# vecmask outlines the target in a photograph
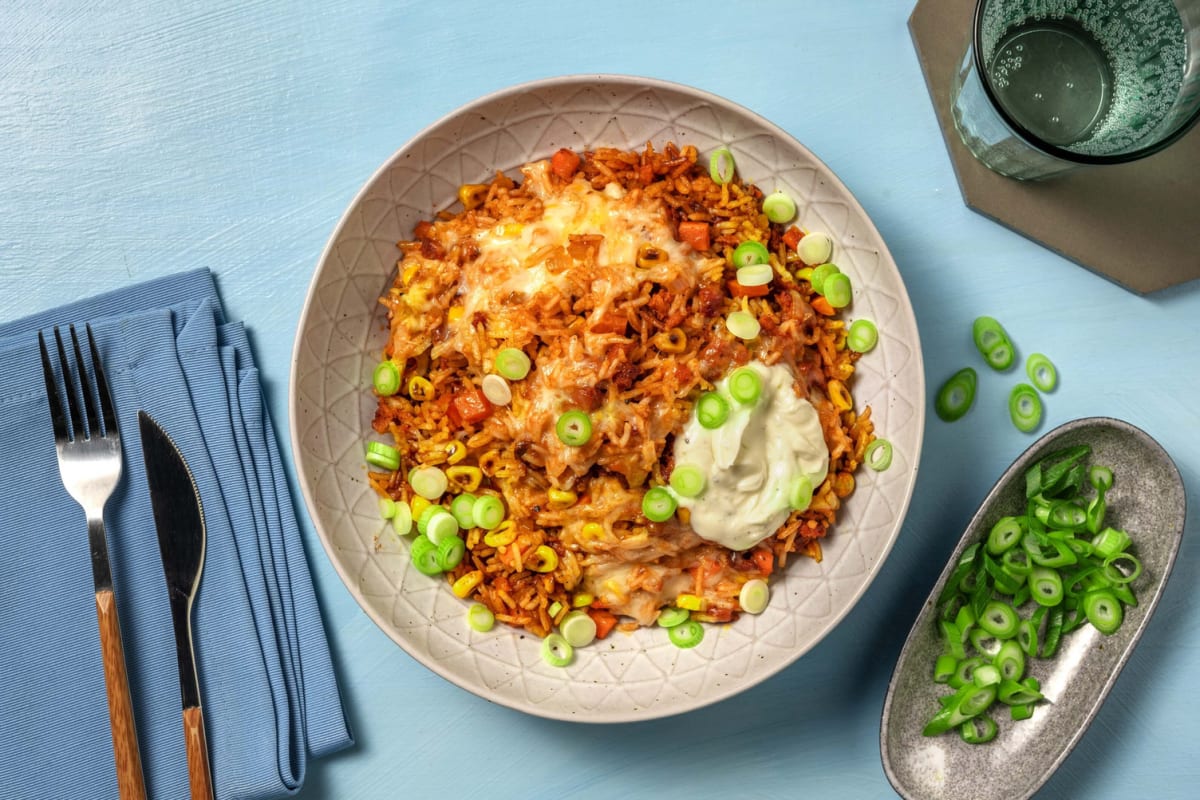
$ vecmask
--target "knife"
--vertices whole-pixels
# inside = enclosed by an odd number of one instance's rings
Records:
[[[199,584],[204,562],[206,533],[201,502],[191,471],[174,442],[152,417],[143,411],[138,411],[141,443],[159,544],[169,596],[175,636],[191,800],[211,800],[213,794],[202,709],[191,634],[191,609]]]

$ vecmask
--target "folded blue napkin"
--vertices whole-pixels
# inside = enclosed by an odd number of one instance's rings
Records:
[[[193,632],[215,791],[219,800],[280,797],[299,790],[308,758],[343,749],[351,739],[277,441],[263,399],[244,329],[224,319],[212,275],[202,270],[160,278],[0,326],[0,667],[0,798],[117,798],[85,516],[60,481],[36,332],[58,325],[90,323],[110,384],[124,447],[124,475],[106,507],[109,550],[147,790],[152,798],[187,798],[187,768],[172,625],[138,434],[137,412],[144,409],[170,434],[188,462],[201,496],[207,532],[205,565],[193,613]]]

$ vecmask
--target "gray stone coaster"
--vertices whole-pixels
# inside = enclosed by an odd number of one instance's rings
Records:
[[[1200,277],[1200,126],[1160,154],[1129,164],[1082,169],[1040,182],[1017,181],[995,174],[972,157],[955,130],[949,104],[952,76],[966,53],[974,6],[972,0],[918,0],[908,25],[966,205],[1077,263],[1137,293],[1148,293]]]

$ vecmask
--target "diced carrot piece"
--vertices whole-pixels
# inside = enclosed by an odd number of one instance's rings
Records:
[[[770,549],[761,547],[755,549],[752,553],[752,559],[755,564],[763,576],[768,576],[773,572],[774,566],[774,556]]]
[[[700,221],[689,221],[679,222],[678,229],[678,239],[688,244],[695,250],[704,252],[710,248],[710,228],[708,223]]]
[[[766,284],[755,286],[745,286],[741,284],[735,279],[727,281],[728,291],[732,297],[760,297],[768,295],[771,289],[770,284]]]
[[[450,420],[455,427],[460,427],[465,424],[477,424],[493,414],[494,407],[481,390],[471,387],[458,392],[453,396],[447,412]]]
[[[590,326],[590,330],[595,333],[624,333],[628,324],[628,319],[626,315],[614,312],[610,312],[601,316],[599,320]]]
[[[608,610],[595,608],[590,608],[586,611],[596,624],[596,638],[601,639],[606,638],[616,625],[618,621],[618,617]]]
[[[782,240],[785,245],[794,251],[805,234],[797,226],[790,226],[782,236]]]
[[[812,308],[819,313],[826,316],[833,316],[835,311],[826,298],[822,296],[816,296],[811,302]]]
[[[557,176],[565,181],[570,181],[579,167],[581,162],[580,156],[572,150],[565,148],[561,148],[552,155],[550,164],[552,172]]]

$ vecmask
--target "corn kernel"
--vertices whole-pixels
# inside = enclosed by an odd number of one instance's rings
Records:
[[[455,595],[460,598],[467,598],[475,588],[480,585],[483,579],[483,574],[481,570],[474,570],[465,574],[453,582],[452,586],[452,590]]]
[[[471,210],[479,207],[486,199],[489,189],[488,184],[462,184],[458,190],[458,197],[466,210]]]
[[[594,599],[593,595],[586,593],[577,593],[572,599],[572,606],[575,608],[581,608],[590,606]]]
[[[494,547],[501,547],[512,543],[516,537],[515,523],[511,520],[505,520],[493,530],[488,532],[484,536],[484,542],[487,546]]]
[[[547,493],[549,503],[552,508],[559,509],[565,509],[570,507],[576,503],[578,498],[575,492],[568,490],[563,490],[550,488]]]
[[[534,571],[542,573],[548,573],[557,568],[559,560],[556,552],[549,545],[539,545],[535,550],[533,555],[534,559],[534,563],[529,568]]]
[[[668,261],[668,255],[664,250],[649,244],[643,244],[639,248],[636,258],[637,267],[648,268],[663,264]]]
[[[705,601],[701,597],[691,594],[681,594],[676,597],[675,604],[677,607],[691,611],[700,611],[704,609],[705,605]]]
[[[408,394],[413,400],[420,401],[426,401],[434,398],[434,388],[430,381],[423,377],[413,375],[408,382]]]
[[[412,281],[419,266],[417,263],[406,266],[402,274],[402,281],[405,286],[408,286]]]
[[[482,472],[478,466],[459,466],[448,467],[445,472],[450,483],[459,490],[469,492],[476,490],[480,485],[482,478]]]
[[[852,407],[852,399],[850,394],[844,383],[838,380],[832,380],[827,383],[827,388],[830,399],[834,406],[840,411],[849,411]]]
[[[452,465],[460,462],[467,456],[467,449],[463,442],[456,440],[452,440],[445,445],[444,452],[447,463]]]
[[[447,311],[447,321],[450,323],[458,322],[464,315],[465,311],[463,307],[459,305],[454,305]]]
[[[515,237],[520,236],[523,231],[524,226],[519,223],[505,223],[499,227],[498,234],[504,237]]]
[[[687,345],[687,337],[683,330],[677,327],[655,335],[652,339],[653,344],[662,352],[675,354],[684,352]]]
[[[598,541],[605,538],[605,529],[603,525],[594,522],[590,522],[583,525],[579,537],[586,541]]]
[[[432,504],[431,501],[419,495],[414,495],[409,503],[412,513],[412,517],[414,521],[420,518],[423,512]]]

